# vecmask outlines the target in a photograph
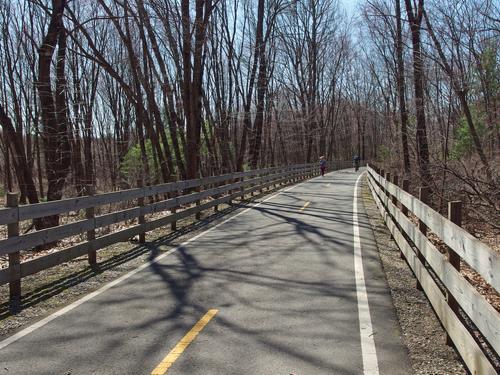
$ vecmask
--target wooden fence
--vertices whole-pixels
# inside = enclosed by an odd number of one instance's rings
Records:
[[[0,255],[8,254],[9,266],[0,270],[0,285],[9,283],[11,302],[18,302],[21,295],[21,279],[27,276],[87,254],[90,265],[96,264],[96,251],[110,245],[128,240],[135,236],[139,236],[139,242],[145,242],[145,233],[157,228],[171,224],[172,231],[176,229],[176,221],[194,215],[199,219],[202,211],[212,208],[217,211],[218,205],[238,199],[243,200],[245,195],[279,184],[291,183],[317,175],[319,169],[315,163],[256,170],[170,183],[102,194],[94,195],[91,186],[86,196],[42,203],[18,206],[18,195],[14,193],[7,193],[6,208],[0,209],[0,225],[8,225],[8,238],[0,240]],[[19,234],[19,222],[77,211],[85,210],[85,219],[23,235]],[[24,262],[20,261],[20,252],[53,243],[69,237],[86,234],[86,240],[68,248]],[[96,216],[96,207],[115,203],[133,201],[135,207]],[[129,220],[135,220],[136,224],[121,230],[100,236],[96,236],[96,229],[102,228]],[[331,162],[332,170],[350,167],[350,162]],[[164,212],[168,211],[165,216],[148,222],[145,215]],[[146,204],[150,197],[162,197],[165,199]]]
[[[401,188],[397,176],[391,178],[390,174],[375,170],[374,166],[368,166],[369,185],[377,205],[395,241],[418,280],[417,284],[425,293],[447,333],[448,343],[454,345],[472,374],[497,374],[497,370],[488,358],[497,357],[500,350],[500,314],[491,305],[460,272],[461,261],[466,263],[497,291],[500,291],[500,258],[498,254],[460,227],[461,223],[461,202],[449,202],[449,217],[445,218],[426,204],[427,198],[427,189],[419,188],[419,199],[408,193],[409,180],[401,181]],[[429,231],[435,234],[447,246],[447,254],[442,254],[428,238]],[[470,328],[471,321],[480,333],[481,339],[489,343],[489,348],[479,344],[477,336]],[[410,211],[418,220],[418,225],[409,219]],[[465,319],[470,322],[464,324]]]

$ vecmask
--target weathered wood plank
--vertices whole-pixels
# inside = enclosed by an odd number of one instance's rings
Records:
[[[11,280],[10,273],[8,269],[6,268],[0,270],[0,285],[3,285],[9,283]]]
[[[143,207],[137,207],[119,211],[112,213],[95,217],[94,223],[94,227],[98,228],[137,218],[139,216],[164,211],[177,206],[189,204],[201,199],[205,199],[217,194],[224,193],[232,189],[255,182],[267,181],[274,176],[267,176],[260,178],[254,179],[222,186],[204,191],[200,193],[194,193],[146,205]],[[283,173],[278,176],[284,175]]]
[[[443,326],[453,341],[457,350],[461,356],[469,370],[473,374],[495,375],[496,371],[474,339],[449,307],[444,296],[425,267],[420,261],[413,250],[392,220],[389,214],[385,209],[378,195],[372,189],[372,194],[384,220],[399,247],[404,253],[408,263],[422,286],[427,296]]]
[[[22,236],[10,238],[0,241],[0,255],[7,254],[23,250],[31,249],[37,246],[48,244],[62,239],[68,237],[84,233],[89,230],[94,229],[94,219],[89,219],[56,227],[50,228],[27,234]]]
[[[89,230],[95,229],[106,226],[133,219],[141,215],[161,211],[180,204],[187,204],[199,199],[200,193],[196,193],[152,204],[144,207],[136,207],[99,216],[91,219],[47,229],[11,239],[0,241],[0,254],[5,254],[21,250],[26,250],[41,245],[60,240],[67,237],[84,233]]]
[[[60,214],[72,211],[76,211],[92,207],[113,203],[131,200],[143,197],[145,193],[144,188],[125,190],[116,192],[101,194],[93,196],[86,196],[82,197],[65,199],[57,201],[45,202],[36,204],[32,204],[19,207],[19,220],[26,220]]]
[[[69,261],[85,254],[89,251],[96,251],[113,244],[126,241],[144,231],[143,226],[139,225],[135,225],[126,229],[106,235],[100,237],[92,241],[82,243],[60,251],[38,258],[29,261],[21,264],[21,273],[23,277],[36,273],[40,271],[60,264]]]
[[[179,181],[179,190],[182,191],[195,188],[201,186],[202,182],[202,180],[200,179],[191,179],[193,180],[189,180]]]
[[[384,179],[371,168],[368,168],[369,172],[375,180],[393,195],[405,206],[427,225],[429,229],[447,244],[451,248],[467,263],[474,269],[493,287],[500,292],[500,273],[497,272],[500,268],[500,256],[483,243],[474,237],[469,233],[411,195]]]
[[[94,240],[89,242],[85,242],[41,257],[33,259],[21,264],[21,274],[23,278],[36,273],[64,263],[85,255],[90,251],[96,251],[92,245],[92,244],[98,240]]]
[[[178,190],[178,186],[179,186],[178,182],[173,182],[169,183],[166,183],[158,185],[154,185],[145,187],[145,196],[147,197],[160,194],[165,194],[173,192]]]
[[[16,207],[14,208],[0,208],[0,225],[4,225],[13,223],[17,222],[19,217],[18,212],[18,208]]]
[[[206,178],[206,184],[215,184],[223,182],[229,181],[235,178],[235,176],[239,173],[229,173],[231,174],[226,174],[218,176],[211,176]]]
[[[385,207],[405,233],[420,251],[423,255],[428,263],[444,285],[455,298],[460,306],[496,351],[500,353],[500,333],[498,329],[500,326],[500,315],[491,305],[453,266],[436,248],[428,239],[387,197],[382,195],[382,191],[373,181],[371,188],[378,197],[380,201],[384,203]]]
[[[128,209],[119,211],[108,214],[97,216],[94,219],[94,227],[95,229],[119,223],[127,220],[131,220],[136,218],[143,214],[143,207],[135,207]]]
[[[302,168],[302,164],[298,166],[283,168],[271,168],[243,172],[239,172],[218,176],[213,176],[202,179],[195,179],[175,182],[141,188],[131,189],[89,196],[64,199],[58,201],[46,202],[21,206],[17,209],[0,209],[0,225],[7,224],[17,221],[27,220],[70,212],[103,205],[108,204],[132,200],[154,195],[167,193],[199,187],[204,181],[207,183],[215,183],[229,180],[236,178],[256,176],[265,173],[270,173],[276,170],[290,171]]]

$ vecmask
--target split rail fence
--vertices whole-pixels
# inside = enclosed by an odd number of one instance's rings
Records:
[[[245,195],[281,184],[291,183],[310,178],[318,174],[317,164],[298,165],[255,170],[169,183],[114,192],[94,195],[93,188],[89,187],[87,196],[18,206],[18,193],[8,193],[6,199],[6,207],[0,210],[0,225],[7,225],[8,238],[0,240],[0,256],[8,255],[8,268],[0,269],[0,286],[9,282],[10,300],[14,303],[19,302],[21,295],[21,279],[28,276],[87,254],[89,263],[94,266],[97,262],[96,251],[113,244],[126,241],[139,235],[139,242],[144,243],[146,232],[168,225],[175,231],[177,221],[195,215],[198,220],[202,211],[212,208],[217,211],[219,205],[238,199],[243,200]],[[85,219],[51,228],[20,235],[19,226],[20,221],[32,220],[49,216],[81,211],[85,210]],[[28,251],[44,245],[52,244],[65,238],[86,234],[85,241],[56,252],[21,263],[20,251]],[[95,216],[96,207],[121,202],[134,202],[135,207]],[[136,224],[114,232],[96,237],[96,229],[102,228],[134,219]],[[350,162],[339,161],[330,163],[332,170],[350,167]],[[146,221],[146,215],[165,212],[165,216],[150,221]]]
[[[500,351],[500,314],[491,305],[460,272],[461,261],[466,263],[497,291],[500,291],[500,258],[496,252],[461,228],[461,202],[448,202],[449,217],[445,218],[426,204],[428,193],[425,188],[420,188],[418,198],[408,193],[409,180],[399,181],[397,177],[378,169],[373,166],[368,166],[369,185],[380,212],[394,239],[417,279],[417,287],[424,291],[447,333],[447,342],[455,346],[471,374],[498,374],[498,364],[494,365],[490,359],[498,358]],[[447,247],[447,254],[442,254],[430,240],[427,235],[429,231],[435,234]],[[418,220],[418,225],[409,219],[410,211]],[[470,321],[476,327],[471,329]],[[480,341],[488,344],[483,346]],[[463,323],[468,319],[468,324]],[[476,331],[480,332],[479,338]]]

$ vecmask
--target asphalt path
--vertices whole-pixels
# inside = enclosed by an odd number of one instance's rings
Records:
[[[242,208],[237,214],[180,246],[169,251],[135,271],[25,330],[0,343],[0,374],[62,374],[66,375],[109,374],[240,374],[265,375],[362,374],[406,374],[411,372],[373,236],[361,199],[357,198],[357,212],[353,213],[355,185],[361,172],[345,170],[327,174],[294,186]],[[170,246],[160,241],[150,245],[153,254]],[[359,231],[360,256],[356,256],[356,235]],[[366,296],[369,309],[362,301]],[[356,270],[355,262],[363,268]]]

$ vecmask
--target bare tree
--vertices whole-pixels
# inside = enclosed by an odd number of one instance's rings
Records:
[[[416,133],[418,162],[420,169],[421,183],[425,186],[430,186],[432,179],[430,171],[429,149],[428,145],[425,109],[424,75],[423,58],[421,48],[421,27],[424,10],[424,0],[419,0],[417,2],[410,0],[405,0],[406,11],[410,25],[412,39],[413,61],[413,75],[416,113],[417,127]]]
[[[433,42],[438,54],[440,62],[440,65],[449,78],[452,86],[459,99],[466,118],[467,123],[473,142],[475,149],[479,156],[481,161],[484,166],[487,176],[490,181],[492,180],[492,176],[488,160],[485,154],[475,125],[473,119],[467,96],[468,92],[468,85],[465,81],[466,74],[463,62],[459,62],[455,65],[459,66],[460,72],[457,76],[445,55],[442,46],[435,33],[432,25],[426,12],[424,10],[424,16],[426,23],[428,32]],[[461,42],[457,34],[457,30],[452,29],[452,36],[451,40],[454,46],[450,50],[457,50],[457,54],[452,53],[454,59],[460,59],[462,54],[460,53],[461,49],[460,46]],[[449,24],[452,28],[457,25]]]
[[[48,184],[47,197],[48,201],[61,199],[65,182],[69,169],[71,160],[70,155],[70,146],[68,134],[67,104],[66,95],[66,55],[67,33],[63,21],[63,15],[67,4],[67,0],[52,0],[52,6],[48,28],[39,50],[37,87],[40,101],[40,108],[43,127],[43,135],[46,169]],[[56,66],[55,89],[52,88],[53,80],[51,68],[56,46],[57,48]],[[52,216],[44,219],[45,226],[58,226],[59,216]]]

